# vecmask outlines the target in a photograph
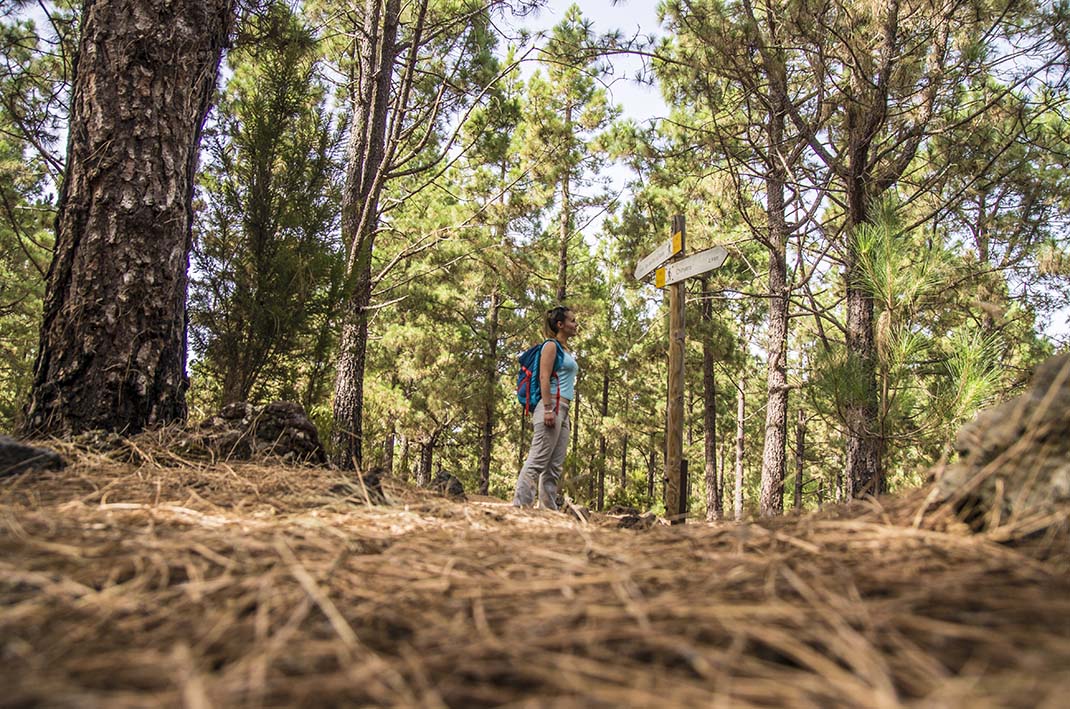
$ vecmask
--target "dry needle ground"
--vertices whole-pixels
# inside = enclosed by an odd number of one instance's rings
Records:
[[[564,514],[521,510],[490,501],[454,502],[395,483],[386,486],[392,505],[369,507],[336,470],[247,464],[199,465],[133,443],[108,457],[67,447],[68,470],[0,479],[0,703],[11,706],[147,707],[388,706],[930,707],[981,706],[1063,707],[1070,692],[1070,553],[1065,516],[973,536],[944,511],[925,508],[926,493],[761,523],[619,529],[617,518],[596,516],[586,523]]]

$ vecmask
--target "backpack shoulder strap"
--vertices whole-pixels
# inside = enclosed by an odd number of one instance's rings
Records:
[[[553,373],[555,373],[562,365],[565,353],[559,341],[553,338],[549,338],[544,341],[543,345],[549,342],[554,342],[556,349],[555,361],[553,368]]]

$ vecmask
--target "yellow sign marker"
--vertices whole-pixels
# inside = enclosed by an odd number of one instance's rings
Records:
[[[653,251],[638,262],[635,272],[636,281],[644,278],[656,268],[664,263],[675,254],[679,253],[683,248],[683,233],[677,230],[669,240],[664,241]]]
[[[661,267],[656,270],[655,275],[655,286],[658,288],[663,288],[666,283],[666,267]]]

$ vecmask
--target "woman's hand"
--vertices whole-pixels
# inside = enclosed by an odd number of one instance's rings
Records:
[[[553,408],[547,407],[543,407],[543,421],[545,426],[549,427],[553,427],[555,424],[555,413]]]

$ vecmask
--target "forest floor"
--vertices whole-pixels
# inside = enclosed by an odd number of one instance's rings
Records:
[[[972,534],[951,516],[926,507],[926,491],[767,522],[621,528],[622,518],[520,510],[485,499],[457,502],[387,480],[388,505],[371,506],[341,472],[315,467],[190,461],[132,444],[106,456],[55,443],[72,463],[66,470],[0,478],[0,705],[106,707],[419,706],[902,707],[1063,707],[1070,692],[1070,541],[1064,522],[1024,538]]]

